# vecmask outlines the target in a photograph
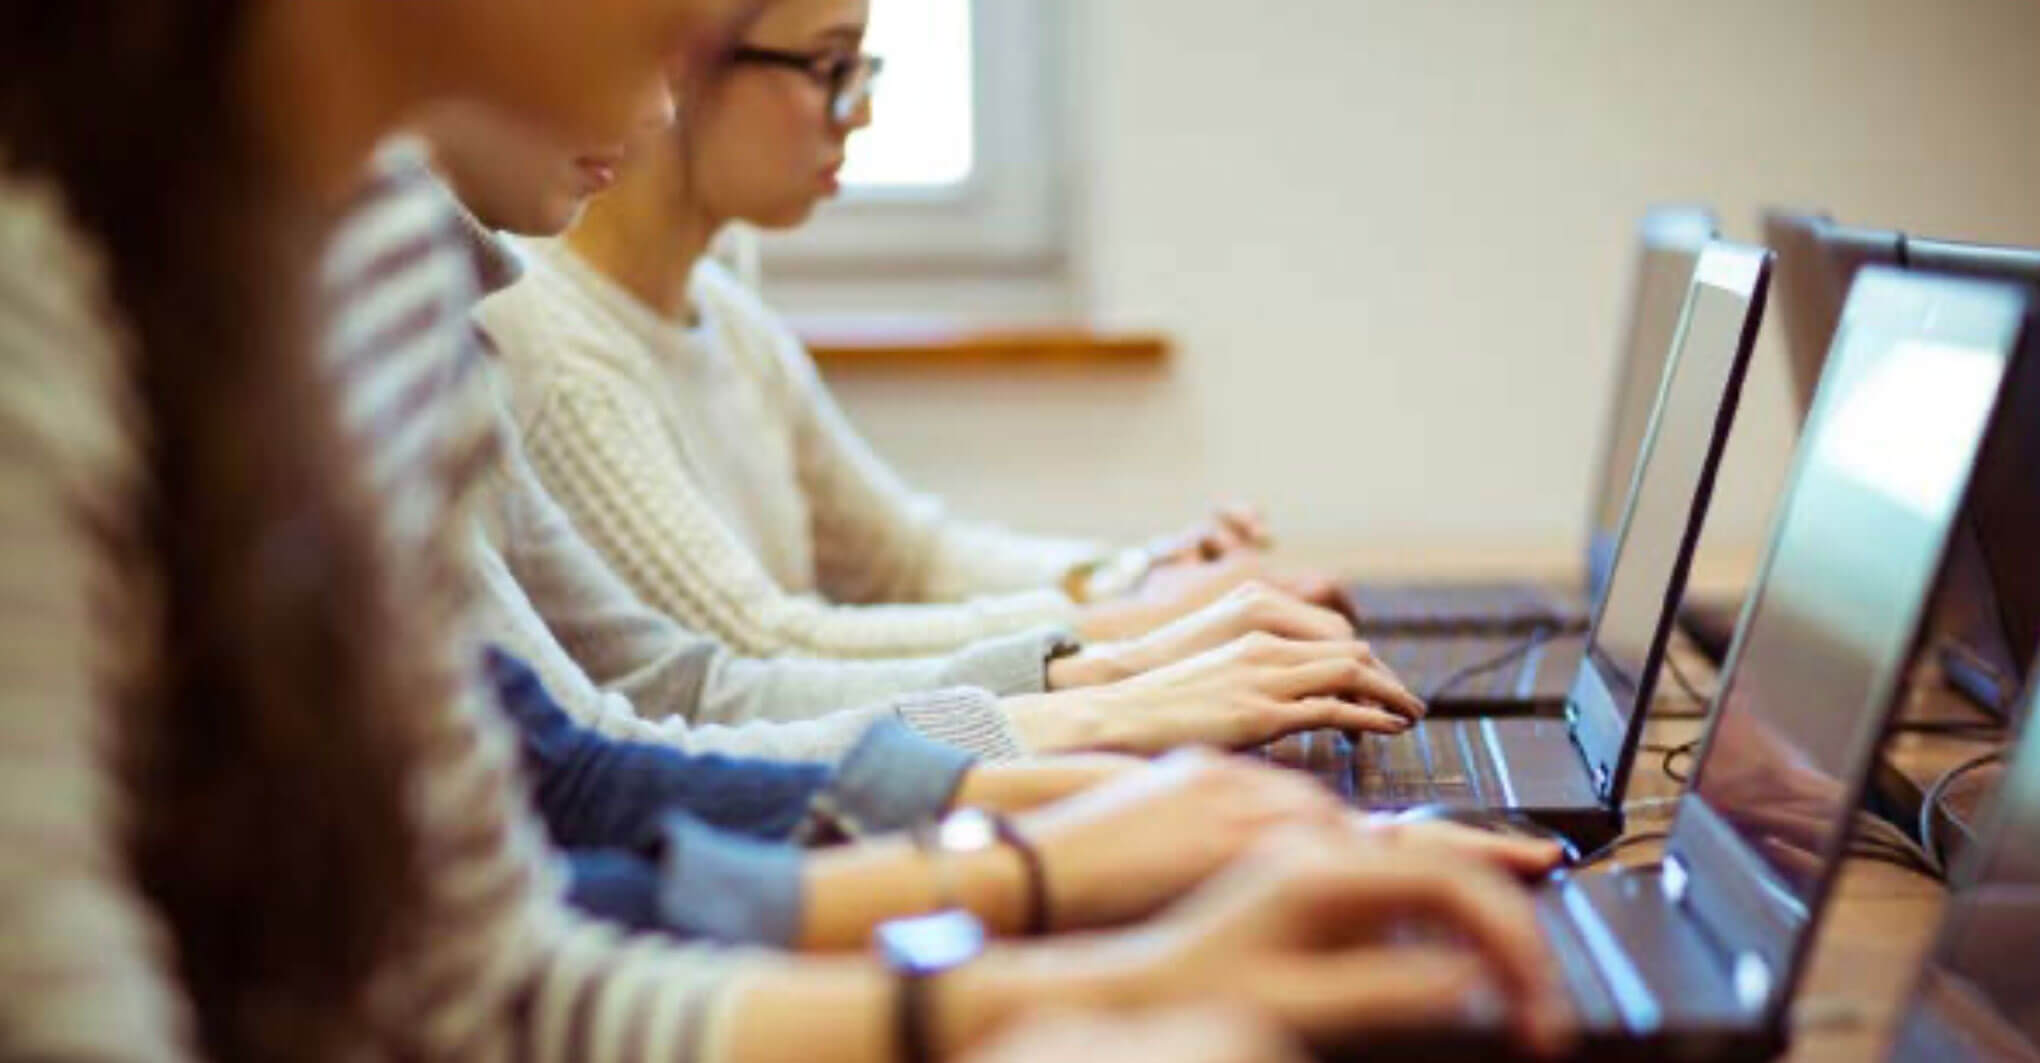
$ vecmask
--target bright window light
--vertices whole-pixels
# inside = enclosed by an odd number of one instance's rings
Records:
[[[851,138],[843,179],[846,185],[873,190],[923,190],[959,185],[971,178],[975,164],[975,127],[971,0],[874,0],[866,50],[885,59],[886,68],[874,98],[874,124]]]

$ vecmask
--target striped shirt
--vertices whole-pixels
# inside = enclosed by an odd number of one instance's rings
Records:
[[[79,512],[125,512],[142,469],[117,332],[103,319],[103,281],[54,200],[14,181],[0,183],[0,670],[0,966],[0,1056],[178,1059],[189,1055],[191,1021],[166,962],[163,931],[120,862],[121,793],[101,745],[114,722],[104,683],[140,647],[106,618],[148,615],[132,584],[112,582],[112,560],[80,525]],[[526,804],[509,732],[483,701],[477,646],[454,637],[426,647],[461,697],[421,707],[419,773],[412,790],[428,884],[423,939],[410,954],[392,957],[373,989],[384,1058],[536,1059],[707,1058],[730,979],[775,962],[762,955],[633,937],[574,915],[562,902],[562,874]],[[384,531],[401,562],[389,575],[418,608],[451,614],[463,607],[456,574],[459,525],[478,473],[491,462],[490,417],[438,398],[474,368],[472,358],[432,347],[473,276],[457,233],[431,220],[429,181],[411,160],[385,160],[369,204],[343,226],[325,279],[352,309],[331,345],[347,425],[368,436],[366,466],[387,500]]]

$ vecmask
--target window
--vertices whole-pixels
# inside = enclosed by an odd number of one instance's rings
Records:
[[[797,232],[766,235],[761,242],[767,278],[923,273],[1051,271],[1061,269],[1063,197],[1059,111],[1064,72],[1060,69],[1066,0],[874,0],[868,49],[888,63],[874,101],[874,124],[852,138],[843,195]]]
[[[874,5],[866,48],[889,63],[875,102],[875,124],[852,138],[844,178],[853,196],[956,188],[968,184],[975,166],[975,111],[973,100],[972,14],[970,0],[879,0]]]

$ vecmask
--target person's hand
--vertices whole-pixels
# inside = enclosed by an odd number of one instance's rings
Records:
[[[1256,506],[1237,503],[1220,507],[1209,517],[1177,532],[1162,536],[1150,542],[1146,548],[1156,567],[1214,561],[1243,551],[1265,551],[1273,547],[1273,539],[1266,521]]]
[[[1220,648],[1120,683],[1077,691],[1010,698],[1003,703],[1020,737],[1037,753],[1094,750],[1154,754],[1189,745],[1209,745],[1232,749],[1250,748],[1298,731],[1329,728],[1350,732],[1400,733],[1425,714],[1424,703],[1401,684],[1363,642],[1299,642],[1256,633]]]
[[[1104,753],[1085,753],[1032,758],[1016,763],[983,763],[973,766],[964,777],[954,799],[954,805],[1012,813],[1043,806],[1088,791],[1128,775],[1148,770],[1151,762],[1135,757]]]
[[[1244,1009],[1220,1006],[1198,1006],[1126,1018],[1076,1012],[1053,1012],[1025,1019],[990,1045],[966,1057],[966,1063],[1059,1063],[1086,1058],[1109,1060],[1166,1060],[1175,1063],[1306,1063],[1307,1058],[1291,1038],[1266,1017]]]
[[[1144,917],[1182,895],[1241,854],[1274,827],[1302,823],[1337,825],[1349,814],[1340,801],[1308,777],[1201,750],[1186,750],[1069,800],[1046,806],[1017,818],[1016,825],[1039,850],[1047,878],[1049,908],[1057,931],[1116,925]]]
[[[1238,586],[1213,603],[1142,636],[1125,641],[1092,645],[1074,656],[1051,662],[1048,671],[1048,689],[1059,690],[1101,685],[1137,676],[1222,646],[1244,636],[1258,632],[1301,641],[1351,640],[1356,636],[1352,624],[1340,614],[1309,603],[1255,579]]]
[[[1136,588],[1125,596],[1084,606],[1075,627],[1087,641],[1113,641],[1138,637],[1217,601],[1233,589],[1249,582],[1258,582],[1311,603],[1336,608],[1345,602],[1336,582],[1323,577],[1285,573],[1270,566],[1261,556],[1251,553],[1238,553],[1217,561],[1176,564],[1155,569]]]
[[[1359,831],[1390,852],[1411,847],[1435,853],[1449,853],[1474,862],[1483,863],[1503,873],[1527,880],[1539,879],[1557,869],[1564,862],[1564,850],[1556,841],[1508,835],[1445,820],[1403,820],[1387,813],[1355,817]]]
[[[1542,1056],[1563,1051],[1572,1037],[1573,1019],[1559,974],[1540,932],[1530,898],[1516,883],[1482,864],[1414,846],[1393,850],[1371,844],[1343,827],[1281,831],[1138,933],[1106,941],[1129,971],[1122,987],[1137,1005],[1215,999],[1238,1001],[1274,1017],[1287,1027],[1319,1043],[1504,1020],[1525,1048]]]

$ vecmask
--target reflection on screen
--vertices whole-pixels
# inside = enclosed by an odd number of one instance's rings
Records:
[[[1719,411],[1737,355],[1749,301],[1740,293],[1708,284],[1695,284],[1690,319],[1671,363],[1656,425],[1646,443],[1641,472],[1631,490],[1635,501],[1597,617],[1590,646],[1625,717],[1633,711],[1637,687],[1650,647],[1667,618],[1665,597],[1705,467]]]
[[[1801,902],[1808,901],[1833,832],[1843,823],[1849,757],[1868,740],[1863,732],[1879,723],[1869,703],[1879,664],[1906,654],[1993,398],[2002,362],[1988,351],[1923,344],[1845,324],[1802,450],[1802,465],[1782,513],[1767,573],[1695,787],[1702,798],[1728,821]]]
[[[1623,355],[1625,362],[1613,416],[1606,464],[1599,489],[1593,534],[1612,541],[1618,533],[1639,456],[1659,392],[1667,357],[1673,344],[1693,272],[1695,254],[1690,251],[1649,246],[1644,252],[1631,331]]]
[[[2000,790],[1991,837],[1980,860],[1969,868],[1970,876],[1950,903],[1939,939],[1901,1033],[1899,1057],[1907,1061],[1961,1059],[2040,1060],[2040,964],[2033,961],[2040,948],[2040,729],[2029,728],[2017,761]]]

